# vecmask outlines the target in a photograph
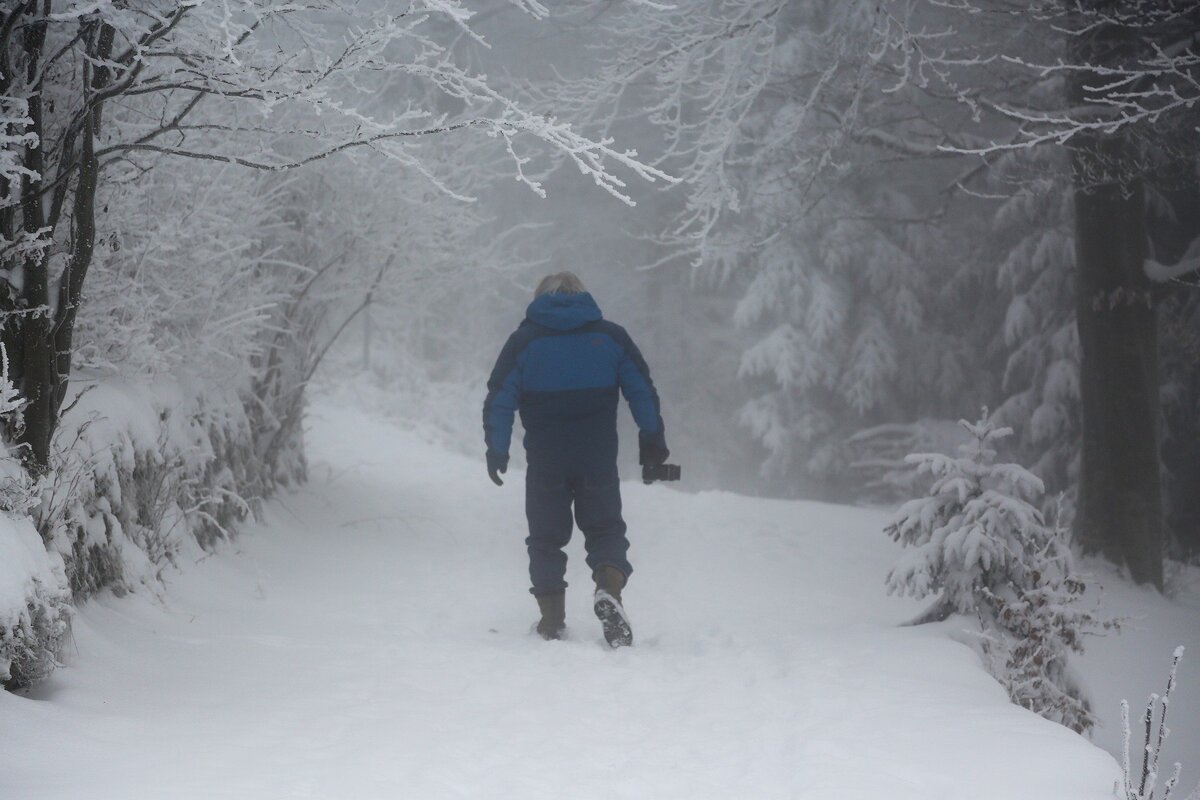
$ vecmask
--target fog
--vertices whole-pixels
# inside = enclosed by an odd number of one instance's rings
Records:
[[[1027,465],[1074,508],[1082,437],[1080,347],[1075,321],[1073,196],[1091,178],[1072,178],[1071,149],[1052,137],[1056,124],[1023,122],[1005,110],[1026,94],[1050,110],[1063,86],[1023,69],[1054,48],[1034,19],[1021,35],[935,7],[921,9],[902,30],[896,19],[864,9],[732,3],[690,20],[630,3],[564,4],[539,21],[508,3],[480,4],[474,28],[489,47],[449,28],[456,55],[553,117],[588,135],[606,136],[672,177],[651,182],[609,161],[632,205],[612,197],[564,156],[529,147],[527,171],[546,197],[515,178],[511,160],[485,148],[450,151],[492,177],[471,188],[477,227],[444,280],[471,310],[470,322],[447,317],[430,324],[464,337],[456,348],[419,361],[435,370],[454,360],[462,422],[440,419],[463,449],[480,431],[465,413],[542,274],[576,271],[609,317],[628,328],[645,353],[662,396],[673,452],[684,465],[682,489],[723,488],[758,495],[882,503],[902,499],[913,483],[902,456],[914,450],[950,451],[963,440],[955,421],[988,413],[1015,432],[1004,454]],[[1169,540],[1190,549],[1197,519],[1183,487],[1194,481],[1191,410],[1196,408],[1196,293],[1186,272],[1196,218],[1195,153],[1179,139],[1191,112],[1127,125],[1139,155],[1112,172],[1116,180],[1137,174],[1151,197],[1146,225],[1160,263],[1177,265],[1171,282],[1145,285],[1156,299],[1161,396]],[[1000,53],[1014,62],[1009,74],[925,52],[926,64],[902,56],[905,35],[916,49],[937,23],[954,32],[953,52],[965,62]],[[411,326],[411,296],[374,306],[375,325]],[[624,471],[634,473],[632,424],[623,413]],[[672,37],[686,43],[687,54],[666,57]],[[979,112],[976,98],[990,92],[992,113]]]
[[[758,474],[762,456],[752,438],[739,430],[734,418],[743,396],[738,390],[738,334],[731,320],[736,293],[696,280],[687,257],[656,265],[670,251],[658,239],[688,200],[683,186],[662,180],[653,183],[623,174],[631,203],[622,202],[598,188],[569,163],[546,160],[537,174],[544,197],[513,178],[509,167],[491,153],[473,153],[498,175],[474,194],[470,209],[480,223],[459,262],[432,280],[446,287],[448,314],[424,322],[418,337],[398,332],[412,329],[413,297],[384,298],[372,306],[373,343],[370,360],[381,386],[396,380],[395,396],[379,398],[379,409],[410,420],[421,417],[432,399],[430,424],[461,452],[481,453],[482,431],[479,418],[487,377],[502,345],[523,318],[539,278],[562,269],[578,274],[607,317],[626,327],[645,355],[664,404],[674,461],[684,464],[680,489],[725,488],[752,494],[789,492]],[[489,74],[545,92],[552,81],[595,73],[603,56],[594,12],[534,22],[509,4],[484,5],[476,28],[491,47],[458,41],[464,56]],[[651,160],[665,147],[661,135],[643,119],[633,118],[614,125],[615,145]],[[391,365],[413,359],[436,376],[441,370],[455,378],[438,388],[443,398],[402,399],[406,379]],[[340,363],[327,365],[320,378],[331,384],[358,380],[364,325],[359,323],[339,342]],[[625,409],[619,414],[623,474],[637,475],[636,427]],[[440,337],[457,342],[453,349],[428,343]],[[449,418],[443,412],[447,401],[461,412]]]
[[[966,437],[959,419],[1011,428],[1000,453],[1044,482],[1041,502],[1088,545],[1160,586],[1160,551],[1185,559],[1200,542],[1197,233],[1200,228],[1193,10],[1013,10],[1003,4],[720,2],[422,2],[405,11],[367,1],[222,11],[180,3],[163,19],[118,9],[102,40],[72,35],[73,9],[31,23],[30,51],[11,34],[5,41],[26,71],[6,73],[4,155],[5,343],[26,406],[13,436],[35,473],[48,469],[71,388],[110,378],[180,373],[250,392],[274,453],[301,427],[308,387],[370,394],[376,409],[425,427],[462,452],[481,453],[480,406],[487,374],[543,274],[571,270],[643,349],[662,398],[670,448],[684,471],[677,488],[856,503],[899,503],[924,487],[905,455],[953,451]],[[623,415],[623,472],[635,474],[632,422]]]
[[[0,666],[4,797],[829,797],[1089,798],[1154,796],[1160,765],[1197,752],[1200,693],[1182,655],[1200,636],[1200,3],[1131,0],[1021,3],[992,0],[156,0],[7,2],[0,4]],[[1139,744],[1120,701],[1149,696]],[[609,416],[619,390],[617,471]]]

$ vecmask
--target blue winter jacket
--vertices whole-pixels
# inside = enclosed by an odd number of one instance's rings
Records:
[[[515,412],[519,409],[526,433],[524,442],[530,467],[568,471],[589,470],[615,466],[617,454],[617,424],[618,389],[624,395],[642,436],[665,446],[665,433],[658,397],[644,359],[624,328],[605,320],[590,294],[543,294],[528,306],[526,318],[505,344],[488,381],[488,392],[482,412],[487,449],[499,454],[508,455]]]

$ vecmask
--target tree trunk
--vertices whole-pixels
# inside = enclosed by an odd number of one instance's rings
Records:
[[[1097,128],[1072,139],[1072,163],[1075,188],[1076,313],[1081,352],[1082,446],[1076,537],[1087,551],[1098,552],[1128,569],[1133,580],[1162,588],[1163,521],[1159,418],[1160,411],[1156,313],[1151,283],[1144,272],[1148,248],[1147,208],[1142,173],[1145,168],[1138,145],[1125,134]],[[1068,47],[1071,62],[1102,68],[1138,62],[1147,44],[1135,28],[1113,22],[1095,24],[1102,16],[1089,18],[1088,33],[1072,37]],[[1091,70],[1074,72],[1067,84],[1068,105],[1077,108],[1097,107],[1113,89],[1112,81]],[[1108,0],[1084,0],[1083,6],[1102,9]]]
[[[1200,422],[1195,411],[1200,405],[1200,364],[1192,362],[1188,375],[1181,376],[1178,389],[1185,399],[1171,421],[1170,437],[1164,444],[1164,467],[1169,473],[1167,500],[1165,504],[1166,528],[1173,536],[1180,557],[1190,559],[1200,556]]]
[[[19,322],[20,389],[27,403],[23,413],[25,425],[18,442],[25,446],[23,456],[27,469],[34,474],[41,474],[48,468],[50,445],[54,425],[53,402],[55,384],[52,321],[49,314],[49,266],[45,251],[39,250],[25,257],[23,294],[26,309],[48,309],[25,317]],[[31,236],[38,235],[46,224],[40,194],[42,179],[23,177],[21,211],[24,231]],[[29,102],[29,116],[32,121],[31,130],[38,136],[38,145],[26,148],[25,166],[39,176],[44,173],[43,105],[40,91],[35,91]],[[30,23],[25,32],[23,46],[26,58],[27,79],[32,85],[37,78],[46,35],[47,21],[41,19]]]
[[[1076,312],[1081,354],[1082,444],[1077,538],[1087,551],[1099,552],[1115,563],[1126,566],[1135,581],[1162,587],[1163,518],[1159,444],[1159,397],[1156,318],[1149,279],[1145,276],[1146,240],[1145,197],[1140,179],[1110,180],[1091,185],[1091,177],[1129,162],[1129,146],[1120,140],[1098,136],[1075,151]]]
[[[57,303],[51,313],[49,263],[44,251],[28,257],[24,267],[24,306],[47,310],[22,319],[20,330],[20,369],[22,394],[28,402],[24,410],[24,428],[20,437],[27,469],[37,475],[49,469],[51,444],[58,423],[71,366],[74,327],[87,271],[93,257],[95,237],[95,199],[99,169],[94,147],[100,124],[101,104],[92,102],[92,94],[106,86],[110,71],[102,64],[110,56],[115,32],[109,25],[96,25],[88,35],[88,54],[101,66],[85,68],[82,76],[84,112],[79,131],[65,137],[65,141],[80,142],[77,164],[71,147],[62,152],[60,169],[75,170],[70,255],[57,287]],[[21,212],[25,231],[31,235],[57,224],[57,219],[48,220],[40,190],[44,178],[23,180]],[[26,166],[40,176],[45,172],[41,91],[36,91],[29,101],[30,115],[40,146],[27,149]],[[37,76],[46,33],[46,22],[40,21],[30,25],[25,42],[30,83]]]
[[[1163,418],[1162,459],[1164,475],[1164,523],[1167,540],[1176,544],[1178,555],[1186,559],[1200,554],[1200,383],[1200,291],[1181,283],[1165,285],[1162,291],[1165,299],[1159,306],[1160,367],[1163,391]],[[1155,177],[1155,186],[1166,208],[1149,217],[1151,257],[1163,264],[1177,265],[1188,256],[1188,252],[1200,235],[1200,176],[1193,171],[1181,175],[1177,170],[1159,170]],[[1184,276],[1185,281],[1194,284],[1198,276]]]

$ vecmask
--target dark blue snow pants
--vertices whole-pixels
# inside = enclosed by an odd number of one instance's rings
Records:
[[[585,538],[586,562],[593,570],[604,565],[614,566],[628,577],[633,571],[627,559],[626,525],[622,519],[619,477],[615,466],[579,473],[529,468],[526,477],[526,510],[530,534],[526,541],[530,562],[531,592],[535,595],[558,593],[566,588],[565,574],[567,557],[563,550],[570,540],[573,528],[572,510],[574,506],[574,519]]]

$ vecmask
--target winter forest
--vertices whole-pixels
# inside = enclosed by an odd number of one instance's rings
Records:
[[[1200,4],[1176,0],[0,0],[0,785],[2,800],[101,798],[881,798],[1200,800]]]

